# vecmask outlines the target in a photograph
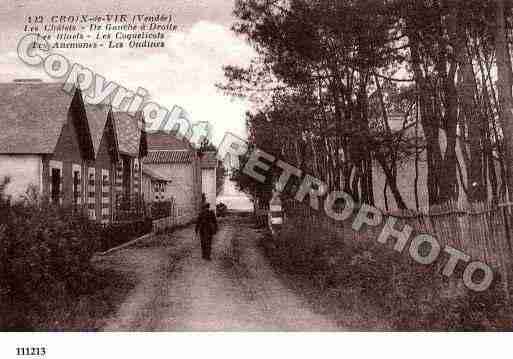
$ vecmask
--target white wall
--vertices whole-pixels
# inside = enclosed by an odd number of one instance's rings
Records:
[[[205,168],[200,171],[202,171],[202,193],[204,193],[206,197],[206,201],[210,204],[210,209],[215,211],[216,201],[216,168],[209,169],[211,168]]]
[[[143,198],[144,198],[145,202],[149,203],[153,201],[154,199],[151,177],[143,173],[142,176],[142,182],[141,186]]]
[[[406,205],[410,209],[416,209],[415,192],[415,160],[413,156],[406,160],[398,166],[397,177],[397,186],[401,194]],[[428,169],[425,150],[419,155],[418,170],[418,186],[419,206],[421,210],[428,210],[429,204],[427,181]],[[373,167],[373,175],[374,197],[376,208],[385,209],[384,188],[386,177],[380,165],[374,160]],[[460,139],[457,139],[455,150],[457,159],[460,164],[463,179],[466,184],[467,181],[467,169],[463,157]],[[468,201],[461,182],[460,176],[457,172],[457,178],[459,186],[458,203],[464,206]],[[393,194],[388,186],[387,192],[388,206],[390,211],[398,210]],[[444,153],[445,149],[442,143],[442,153]],[[492,187],[488,186],[489,194]]]
[[[30,185],[33,185],[37,187],[40,192],[42,189],[42,160],[40,155],[18,155],[0,154],[0,180],[6,177],[10,177],[10,182],[6,190],[6,195],[11,195],[13,199],[20,199],[25,195],[27,190]]]
[[[397,187],[402,196],[404,202],[409,209],[416,209],[415,192],[415,159],[412,158],[398,165],[397,174]],[[386,179],[383,169],[375,160],[373,163],[373,181],[375,206],[384,210],[386,207],[385,203],[384,190]],[[425,158],[425,153],[423,153],[418,162],[418,184],[417,184],[419,200],[419,206],[424,209],[428,204],[427,181],[427,164]],[[393,211],[398,209],[398,207],[389,185],[386,194],[388,201],[388,206],[389,210]]]
[[[197,215],[197,211],[195,207],[193,167],[191,164],[145,164],[146,167],[151,169],[163,176],[170,179],[172,181],[166,186],[165,199],[174,198],[178,225],[179,224],[183,224],[195,219]]]

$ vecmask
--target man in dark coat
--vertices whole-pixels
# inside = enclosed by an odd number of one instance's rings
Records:
[[[199,215],[196,225],[195,232],[200,235],[201,244],[202,250],[202,255],[203,259],[207,260],[211,260],[211,255],[212,239],[213,235],[217,232],[217,221],[214,212],[210,210],[210,205],[207,203],[203,205],[202,210]]]

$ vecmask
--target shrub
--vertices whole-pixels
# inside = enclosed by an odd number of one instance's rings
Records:
[[[448,279],[442,275],[440,265],[435,264],[426,266],[415,263],[406,253],[401,254],[377,242],[374,237],[362,231],[355,241],[350,224],[344,227],[326,226],[320,221],[289,214],[279,236],[275,238],[272,255],[276,257],[274,262],[290,273],[304,275],[314,279],[314,283],[322,292],[339,293],[340,306],[349,311],[361,312],[363,308],[375,308],[395,330],[492,330],[512,328],[511,312],[507,303],[500,279],[497,275],[491,287],[486,291],[479,293],[467,290],[463,285],[461,280],[463,268],[457,267],[455,275]],[[357,296],[354,301],[349,300],[349,296]]]
[[[0,187],[0,300],[2,304],[0,316],[0,327],[4,330],[37,328],[47,315],[53,311],[58,304],[57,298],[75,298],[88,289],[92,277],[90,263],[90,259],[101,243],[101,227],[80,215],[75,215],[70,211],[39,203],[11,203],[2,190],[6,187]]]

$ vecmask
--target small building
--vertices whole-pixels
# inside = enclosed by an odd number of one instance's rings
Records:
[[[80,90],[75,90],[72,96],[63,89],[63,84],[35,82],[0,83],[0,179],[8,177],[10,181],[6,188],[6,194],[15,199],[22,199],[30,188],[52,203],[86,213],[90,219],[106,223],[118,220],[125,210],[131,212],[140,218],[144,207],[143,203],[133,198],[141,198],[142,159],[147,152],[147,144],[143,126],[138,125],[144,121],[141,114],[112,113],[106,105],[91,105],[85,103]],[[126,200],[127,207],[119,208],[120,192]]]
[[[175,207],[176,223],[179,225],[188,223],[195,220],[199,211],[201,203],[201,192],[202,188],[201,181],[200,157],[198,152],[187,140],[178,138],[172,133],[160,131],[147,134],[148,150],[148,154],[144,161],[144,167],[150,170],[155,174],[163,178],[170,180],[165,188],[163,195],[165,200],[173,198]]]
[[[88,164],[95,161],[95,152],[84,105],[80,91],[76,90],[72,97],[62,89],[62,84],[54,83],[0,83],[0,178],[8,177],[10,181],[5,193],[15,199],[21,199],[29,188],[34,188],[35,192],[47,198],[54,204],[77,207],[81,206],[85,197],[85,181],[82,174],[86,172]]]
[[[217,173],[218,161],[215,152],[209,151],[210,152],[205,152],[201,155],[200,166],[201,164],[202,187],[202,193],[204,194],[206,202],[210,204],[210,208],[215,211],[216,207],[217,189],[216,181]]]
[[[145,203],[149,204],[153,202],[160,202],[170,200],[166,195],[167,191],[167,187],[172,181],[171,179],[163,176],[151,169],[146,166],[143,166],[142,183],[142,192]]]
[[[429,207],[428,182],[428,166],[427,153],[425,147],[425,137],[422,123],[413,122],[404,124],[404,114],[398,113],[391,113],[389,120],[389,126],[393,133],[400,133],[403,140],[410,139],[413,143],[417,142],[416,146],[423,146],[416,160],[414,152],[409,156],[405,156],[396,165],[397,177],[396,182],[398,190],[406,207],[413,210],[427,211]],[[460,207],[468,206],[469,170],[469,164],[468,157],[469,145],[463,137],[457,135],[455,143],[456,167],[457,194],[456,201]],[[372,177],[374,203],[376,207],[388,212],[398,211],[399,207],[393,194],[382,166],[374,158],[373,162]],[[444,129],[438,128],[438,143],[443,157],[447,148],[447,136]],[[484,191],[487,192],[488,198],[492,198],[491,173],[487,171]],[[499,175],[499,163],[497,159],[494,164]],[[502,179],[497,175],[497,180],[501,183]]]

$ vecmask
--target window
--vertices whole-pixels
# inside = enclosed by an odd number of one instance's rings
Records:
[[[60,203],[60,189],[61,177],[61,173],[60,169],[56,168],[52,168],[51,171],[51,198],[53,203]]]
[[[123,161],[123,182],[122,180],[123,191],[126,198],[129,199],[131,192],[130,188],[132,184],[131,171],[131,163],[130,158],[124,158]]]
[[[74,210],[78,210],[82,203],[83,203],[82,199],[83,195],[82,178],[82,169],[80,164],[73,163],[72,166],[72,201]]]
[[[111,217],[111,206],[110,179],[110,175],[109,170],[103,169],[101,171],[102,176],[101,193],[101,206],[102,208],[101,213],[102,217],[101,219],[102,223],[106,223],[110,221]]]
[[[88,183],[88,191],[87,189],[88,197],[87,195],[88,201],[87,200],[88,205],[88,208],[89,218],[93,220],[97,219],[96,218],[96,198],[95,177],[95,168],[89,168],[88,171],[88,176],[89,174]]]
[[[75,209],[80,202],[80,172],[76,170],[74,171],[73,172],[73,202]]]

